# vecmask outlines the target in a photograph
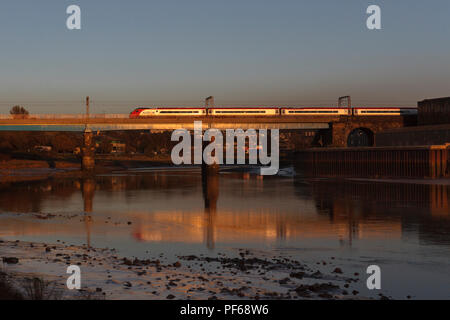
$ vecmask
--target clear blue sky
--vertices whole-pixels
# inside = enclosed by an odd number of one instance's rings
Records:
[[[352,94],[355,104],[415,104],[417,100],[429,97],[450,96],[450,0],[339,1],[335,0],[225,0],[81,0],[1,0],[0,5],[0,113],[6,113],[13,104],[22,104],[34,113],[55,112],[79,113],[84,95],[92,95],[94,112],[128,112],[134,104],[199,105],[204,97],[214,94],[217,104],[334,104],[339,95]],[[369,31],[366,27],[366,10],[369,4],[379,4],[382,10],[382,31]],[[81,5],[82,13],[82,31],[66,30],[66,7],[71,4]]]

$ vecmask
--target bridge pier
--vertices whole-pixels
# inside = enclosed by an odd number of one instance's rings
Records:
[[[213,158],[214,162],[210,164],[205,163],[205,159],[203,159],[203,152],[205,148],[210,142],[208,141],[203,141],[202,144],[202,176],[206,177],[205,176],[218,174],[220,168],[219,165],[218,160],[216,157],[215,153],[212,153],[211,156]],[[214,137],[212,137],[211,142],[215,141]]]
[[[92,171],[95,169],[95,147],[93,144],[93,132],[88,128],[86,128],[83,134],[82,160],[81,166],[82,170],[87,172]]]

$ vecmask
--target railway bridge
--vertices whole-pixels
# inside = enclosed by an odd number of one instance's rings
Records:
[[[0,116],[0,131],[17,131],[84,132],[82,151],[82,169],[91,170],[95,167],[95,149],[93,141],[93,132],[110,131],[139,130],[147,130],[170,131],[183,128],[187,130],[193,130],[195,121],[201,121],[203,130],[215,128],[220,130],[233,129],[269,129],[304,131],[316,141],[320,141],[320,147],[338,147],[373,146],[376,142],[374,138],[377,132],[407,126],[415,122],[415,116],[294,116],[287,117],[279,116],[241,116],[230,116],[172,117],[142,118],[132,119],[126,114],[107,115],[103,114],[88,115],[29,115],[22,117],[7,115]]]
[[[321,136],[323,146],[343,147],[350,146],[371,146],[376,145],[375,134],[382,131],[414,125],[416,120],[416,116],[295,116],[287,117],[277,116],[271,117],[265,116],[245,117],[212,117],[208,116],[198,117],[166,117],[135,119],[130,119],[127,114],[113,114],[73,115],[46,115],[30,115],[24,118],[8,115],[0,115],[0,131],[40,131],[63,132],[67,131],[83,132],[87,126],[94,132],[107,131],[140,130],[165,130],[169,131],[182,128],[193,131],[194,121],[202,121],[202,125],[205,130],[212,128],[221,130],[230,129],[241,129],[246,130],[250,128],[254,129],[305,130]]]

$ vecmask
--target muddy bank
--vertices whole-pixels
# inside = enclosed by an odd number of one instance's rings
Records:
[[[0,161],[0,181],[18,181],[37,180],[49,177],[81,177],[87,175],[81,169],[80,162],[58,160],[54,161],[40,160],[14,159]],[[117,157],[109,156],[96,158],[96,165],[94,174],[102,174],[111,172],[117,170],[151,167],[166,167],[173,165],[169,159],[158,157],[153,158],[145,157],[129,157],[125,156]]]
[[[102,249],[68,245],[64,243],[48,244],[0,240],[0,255],[3,264],[2,271],[7,274],[9,283],[13,283],[15,289],[25,296],[24,289],[33,278],[43,280],[56,298],[67,299],[242,299],[361,299],[359,293],[351,287],[360,280],[358,274],[346,274],[340,267],[333,267],[333,262],[321,261],[324,264],[330,263],[330,272],[326,274],[300,262],[286,257],[274,257],[264,253],[237,249],[235,258],[219,253],[215,256],[179,256],[175,262],[162,254],[153,255],[149,253],[147,259],[139,259],[132,257],[119,257],[114,249]],[[68,276],[66,272],[69,265],[76,265],[81,268],[82,290],[67,290],[66,283]]]

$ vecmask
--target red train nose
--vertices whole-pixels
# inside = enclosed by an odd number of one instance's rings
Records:
[[[139,116],[140,110],[135,110],[130,113],[130,118],[137,118]]]

